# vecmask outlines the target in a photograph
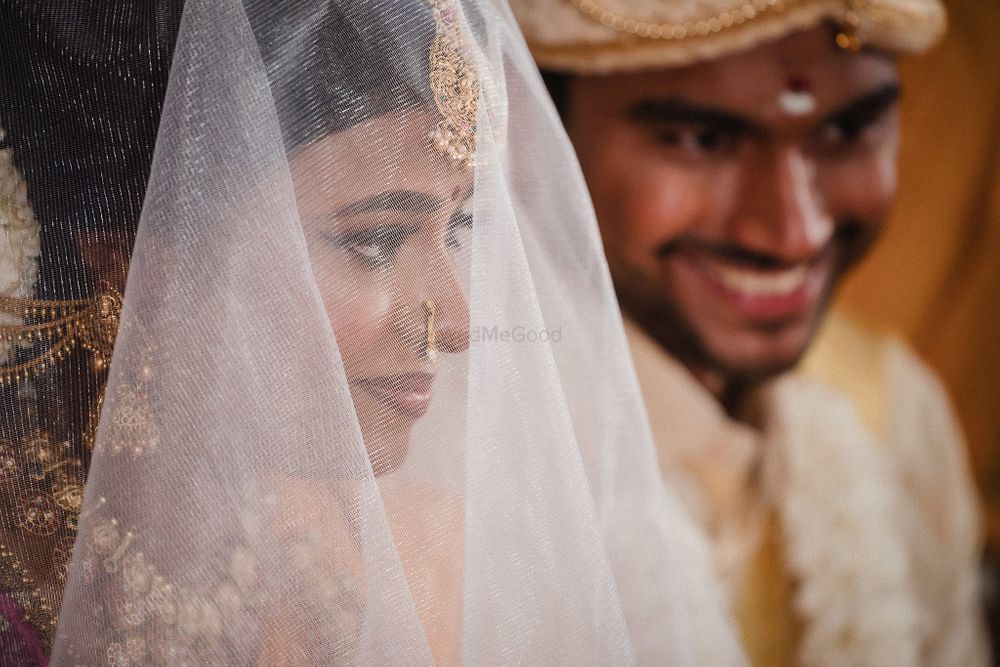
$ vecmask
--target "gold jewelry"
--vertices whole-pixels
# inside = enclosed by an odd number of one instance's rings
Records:
[[[438,352],[437,348],[435,326],[434,321],[436,310],[433,300],[428,300],[423,303],[425,313],[426,323],[426,328],[425,335],[426,341],[425,346],[427,358],[431,361],[436,361]]]
[[[430,85],[434,100],[443,118],[429,136],[438,150],[458,164],[468,167],[474,166],[478,105],[480,85],[474,64],[469,60],[454,7],[446,0],[431,0],[431,8],[436,24],[436,30],[429,54]]]
[[[840,28],[837,33],[835,39],[837,45],[844,50],[859,51],[862,47],[862,43],[858,33],[860,27],[861,21],[860,15],[858,11],[859,0],[846,0],[847,7],[844,24]]]
[[[122,295],[113,287],[91,299],[54,301],[49,300],[21,299],[0,295],[0,314],[11,315],[24,321],[35,320],[29,324],[0,324],[0,341],[25,346],[47,340],[52,342],[45,351],[26,361],[0,366],[0,385],[6,385],[31,378],[62,360],[78,345],[91,352],[94,371],[104,370],[110,360],[119,323],[122,301]]]

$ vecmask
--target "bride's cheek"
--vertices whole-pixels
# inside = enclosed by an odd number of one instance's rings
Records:
[[[393,301],[392,289],[369,279],[357,281],[344,281],[331,302],[328,296],[324,297],[333,332],[346,367],[369,366],[372,357],[384,350],[383,340],[391,324]]]

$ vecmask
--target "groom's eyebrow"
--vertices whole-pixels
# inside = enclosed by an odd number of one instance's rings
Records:
[[[696,103],[675,97],[649,98],[641,100],[626,110],[626,116],[635,122],[646,125],[655,125],[671,123],[687,123],[709,125],[734,133],[752,135],[762,134],[765,130],[749,117],[724,108]]]
[[[432,213],[440,209],[444,202],[439,197],[422,192],[411,190],[387,190],[369,196],[339,208],[333,213],[333,217],[348,217],[361,214],[384,211],[391,211],[424,214]]]

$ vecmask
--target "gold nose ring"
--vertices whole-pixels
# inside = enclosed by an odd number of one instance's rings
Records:
[[[436,310],[433,300],[426,300],[423,304],[426,322],[425,343],[426,354],[429,360],[435,362],[438,354],[434,321]]]

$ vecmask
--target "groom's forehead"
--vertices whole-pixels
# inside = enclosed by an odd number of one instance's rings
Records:
[[[876,51],[846,51],[836,46],[832,31],[825,25],[755,46],[739,53],[682,67],[655,68],[595,77],[583,76],[571,80],[604,82],[603,87],[614,90],[615,94],[606,98],[606,104],[619,107],[645,102],[664,108],[663,102],[677,102],[686,107],[712,109],[761,121],[778,111],[776,104],[780,92],[792,85],[805,85],[820,104],[832,110],[860,95],[896,81],[895,59]]]

